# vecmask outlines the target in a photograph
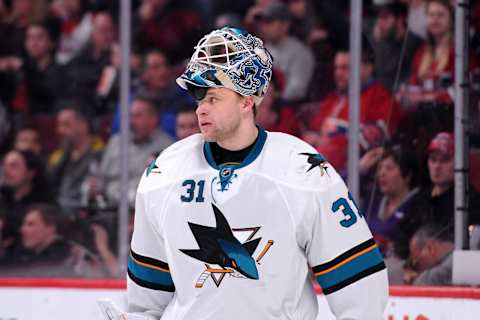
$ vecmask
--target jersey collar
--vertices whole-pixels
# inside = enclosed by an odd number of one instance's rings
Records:
[[[231,168],[236,169],[244,167],[248,165],[254,161],[258,156],[261,152],[266,141],[267,137],[267,132],[259,126],[258,129],[259,135],[255,144],[244,160],[241,163],[229,165]],[[209,143],[205,142],[203,147],[203,151],[205,158],[210,166],[215,169],[219,170],[223,167],[216,164],[213,157],[211,148]]]

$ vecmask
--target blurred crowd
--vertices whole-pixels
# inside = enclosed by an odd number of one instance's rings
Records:
[[[273,80],[257,114],[257,123],[269,131],[281,131],[297,136],[314,146],[347,178],[348,87],[350,75],[349,30],[349,1],[277,0],[255,0],[231,2],[216,0],[132,0],[131,83],[129,105],[131,135],[128,145],[130,179],[127,194],[120,194],[120,143],[119,78],[121,59],[119,40],[119,2],[104,0],[0,0],[0,269],[3,276],[118,277],[117,244],[118,204],[126,196],[130,204],[129,233],[133,228],[135,190],[141,175],[148,163],[173,142],[198,132],[195,100],[177,86],[174,81],[188,62],[193,46],[205,32],[225,26],[241,27],[259,36],[274,58]],[[454,47],[454,0],[372,0],[364,2],[361,63],[360,158],[361,195],[357,201],[386,259],[391,284],[451,285],[454,215],[454,156],[453,117],[455,52]],[[471,81],[468,114],[470,171],[467,218],[471,249],[479,249],[480,197],[476,190],[480,187],[480,65],[480,1],[471,1],[469,76]]]

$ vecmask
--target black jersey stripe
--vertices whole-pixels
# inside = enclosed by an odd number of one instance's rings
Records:
[[[359,280],[386,268],[385,264],[382,260],[382,262],[367,269],[333,286],[326,288],[322,288],[323,293],[326,295],[333,293]]]
[[[137,277],[128,269],[127,268],[127,272],[129,277],[133,282],[142,287],[154,290],[158,290],[163,291],[172,292],[176,291],[174,286],[168,286],[143,280]]]
[[[327,270],[337,265],[352,256],[376,244],[375,240],[371,237],[370,239],[360,244],[345,252],[333,259],[325,263],[316,266],[312,268],[314,274]]]
[[[136,253],[131,249],[130,250],[131,254],[133,258],[139,262],[149,265],[161,268],[166,270],[169,271],[169,267],[168,264],[162,261],[152,258],[140,255]]]

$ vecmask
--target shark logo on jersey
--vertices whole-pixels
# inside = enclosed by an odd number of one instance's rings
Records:
[[[188,222],[189,227],[197,242],[199,249],[180,249],[181,252],[193,258],[201,261],[205,263],[205,267],[195,285],[196,288],[201,288],[210,275],[218,288],[226,274],[238,278],[245,278],[255,280],[259,280],[259,275],[256,263],[260,264],[260,261],[273,243],[271,239],[255,261],[252,256],[262,238],[252,239],[261,227],[236,229],[232,229],[222,212],[212,203],[212,207],[214,212],[216,223],[215,227],[204,226]],[[240,242],[233,232],[251,232],[245,241]]]
[[[315,167],[319,167],[320,171],[320,173],[323,177],[324,173],[328,174],[327,169],[329,168],[326,166],[327,162],[324,156],[320,154],[308,153],[300,153],[300,155],[304,155],[308,157],[307,162],[311,165],[307,171],[308,172],[315,168]]]
[[[146,174],[147,178],[151,173],[161,173],[160,169],[159,168],[156,163],[156,159],[153,159],[150,163],[148,167],[147,166]]]

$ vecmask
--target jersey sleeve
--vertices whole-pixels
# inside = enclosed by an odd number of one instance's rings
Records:
[[[332,311],[338,319],[382,319],[388,296],[388,283],[385,264],[379,250],[363,217],[343,181],[330,165],[321,181],[324,187],[315,195],[316,207],[311,218],[308,222],[311,236],[306,247],[307,256],[314,275],[320,285]]]
[[[164,310],[172,298],[175,287],[170,272],[169,266],[167,262],[164,243],[162,236],[149,219],[148,205],[145,193],[142,193],[141,187],[141,183],[136,197],[134,229],[128,261],[127,293],[128,299],[128,312],[145,314],[159,320]]]

